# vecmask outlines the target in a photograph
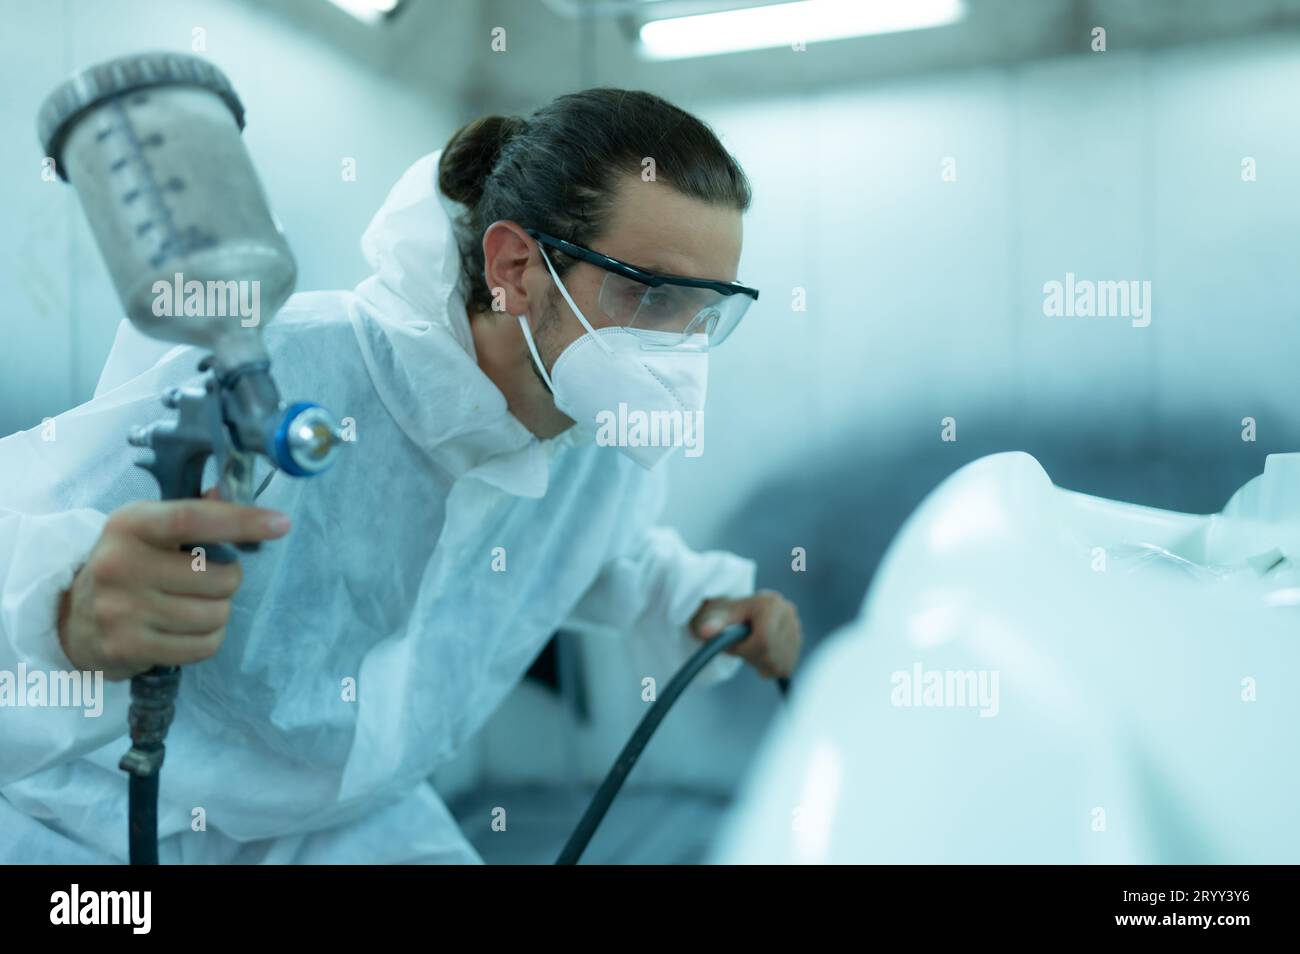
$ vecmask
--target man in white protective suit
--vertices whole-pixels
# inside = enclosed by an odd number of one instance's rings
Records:
[[[528,118],[479,118],[407,170],[365,232],[361,245],[375,272],[353,291],[298,293],[264,330],[281,394],[312,396],[356,429],[332,471],[310,482],[274,474],[252,508],[215,500],[161,502],[126,433],[166,414],[158,395],[197,378],[198,351],[145,338],[123,321],[92,400],[55,418],[57,441],[24,431],[0,441],[0,672],[104,672],[103,713],[40,706],[0,708],[0,863],[115,863],[127,860],[125,752],[129,678],[155,665],[185,665],[158,801],[161,863],[459,862],[479,860],[426,779],[482,726],[557,628],[618,627],[645,673],[664,680],[706,640],[733,622],[750,622],[753,633],[705,672],[716,681],[747,661],[768,678],[792,672],[802,639],[795,608],[775,592],[754,592],[754,563],[723,552],[693,553],[673,530],[654,526],[665,500],[664,445],[611,440],[596,424],[616,408],[700,419],[709,351],[732,331],[757,292],[735,282],[750,188],[740,168],[704,123],[651,94],[596,88],[557,99]],[[234,566],[211,563],[200,573],[177,545],[194,540],[272,541]],[[643,158],[654,157],[657,175],[643,177]]]

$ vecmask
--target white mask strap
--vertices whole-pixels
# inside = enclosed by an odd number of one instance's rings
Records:
[[[532,357],[539,372],[549,389],[554,395],[554,388],[534,342],[526,315],[518,315],[518,319],[524,337]]]
[[[552,277],[565,300],[575,315],[587,331],[591,335],[606,354],[612,354],[613,350],[594,329],[579,309],[556,272],[543,246],[539,242],[538,247],[544,261]]]

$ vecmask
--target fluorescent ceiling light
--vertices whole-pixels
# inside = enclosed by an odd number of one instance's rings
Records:
[[[375,23],[393,12],[401,0],[329,0],[336,6],[366,23]]]
[[[965,14],[965,0],[800,0],[705,14],[654,20],[643,25],[639,34],[643,53],[650,59],[673,59],[793,45],[796,41],[813,42],[942,26],[960,20]]]

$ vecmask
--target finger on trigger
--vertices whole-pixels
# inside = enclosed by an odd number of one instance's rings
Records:
[[[288,517],[273,510],[243,506],[217,500],[156,501],[136,506],[130,515],[131,529],[144,540],[158,546],[171,548],[187,543],[208,541],[237,543],[265,541],[282,536],[289,528]]]

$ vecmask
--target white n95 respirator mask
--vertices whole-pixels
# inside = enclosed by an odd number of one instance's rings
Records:
[[[703,452],[703,420],[708,368],[708,335],[701,333],[686,336],[617,326],[595,329],[579,309],[555,271],[544,249],[539,246],[543,260],[566,302],[587,331],[562,352],[549,375],[537,350],[526,315],[517,316],[536,368],[552,392],[557,408],[573,419],[577,427],[594,435],[598,444],[615,447],[648,470],[681,445],[689,458]]]

